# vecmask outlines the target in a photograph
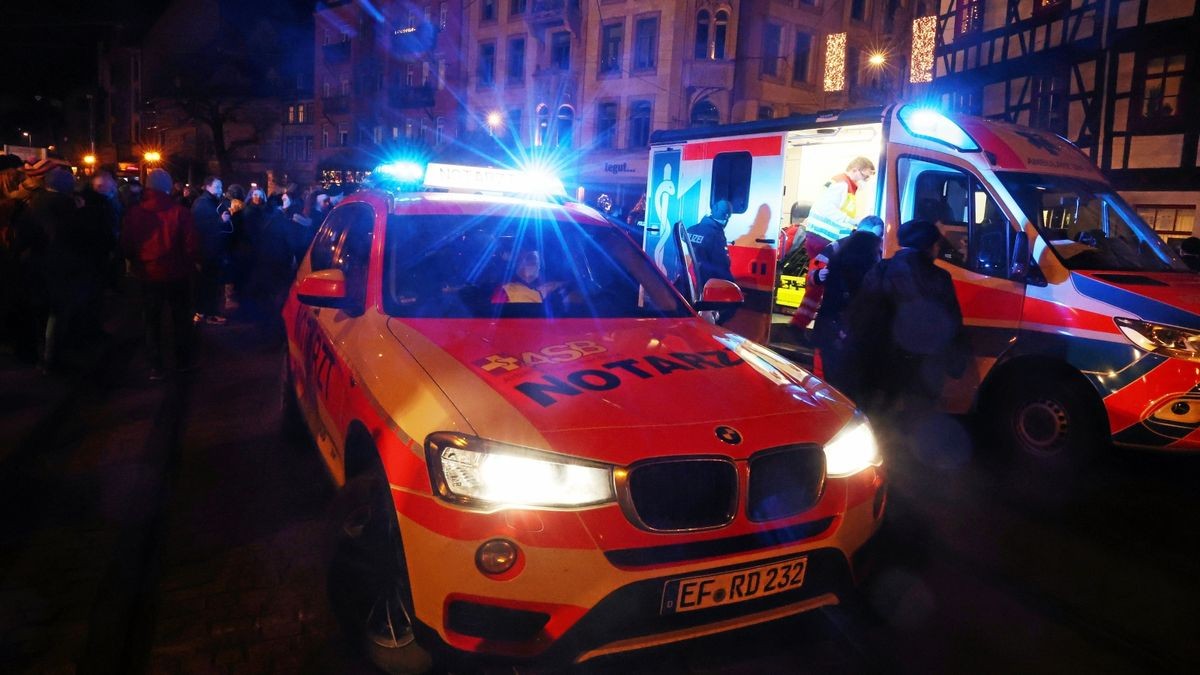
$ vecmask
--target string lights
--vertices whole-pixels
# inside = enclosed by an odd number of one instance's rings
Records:
[[[936,41],[937,17],[932,15],[913,20],[913,32],[910,77],[910,83],[928,83],[933,81],[934,52]]]
[[[828,34],[826,42],[826,50],[824,84],[824,91],[842,91],[845,87],[845,62],[847,33]]]

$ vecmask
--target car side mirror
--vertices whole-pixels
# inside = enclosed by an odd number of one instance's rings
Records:
[[[342,308],[346,306],[347,300],[346,282],[343,272],[338,269],[326,269],[307,274],[299,283],[297,289],[297,298],[301,303],[315,307]]]
[[[1009,278],[1016,281],[1032,285],[1045,286],[1047,282],[1038,265],[1030,259],[1029,245],[1027,236],[1022,232],[1016,232],[1012,248],[1012,256],[1010,260]]]
[[[702,289],[700,300],[693,304],[696,311],[722,311],[736,308],[744,303],[744,297],[740,288],[733,282],[722,279],[709,279]]]

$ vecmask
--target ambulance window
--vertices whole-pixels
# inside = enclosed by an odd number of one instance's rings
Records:
[[[922,219],[935,223],[945,238],[940,256],[947,263],[989,276],[1006,277],[1010,274],[1009,259],[1015,240],[1012,228],[999,206],[977,179],[961,169],[916,158],[902,157],[898,163],[898,181],[901,186],[901,220]]]
[[[346,280],[347,297],[351,302],[351,309],[347,312],[353,314],[355,309],[361,312],[364,305],[367,280],[367,275],[374,225],[375,213],[373,208],[363,203],[350,204],[354,209],[344,209],[346,213],[344,234],[339,244],[334,262],[338,268],[342,270]]]
[[[718,154],[713,158],[711,188],[710,206],[723,199],[730,202],[733,213],[745,213],[748,207],[752,164],[752,155],[748,152],[729,152]]]

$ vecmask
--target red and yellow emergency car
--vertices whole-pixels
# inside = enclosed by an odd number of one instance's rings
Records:
[[[374,645],[411,666],[426,652],[574,662],[742,627],[836,603],[853,584],[857,555],[878,528],[885,507],[885,479],[872,430],[849,402],[818,379],[767,349],[700,319],[695,309],[717,309],[742,297],[732,283],[713,281],[693,309],[629,237],[589,208],[560,199],[448,192],[368,190],[339,203],[316,236],[284,308],[288,336],[285,381],[340,490],[338,545],[359,555],[350,575],[358,625]],[[425,186],[537,191],[543,182],[507,171],[428,165]],[[416,181],[420,168],[392,168],[389,174]]]

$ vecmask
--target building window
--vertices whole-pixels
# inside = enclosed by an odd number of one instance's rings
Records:
[[[562,71],[570,70],[571,34],[566,31],[559,31],[552,34],[551,41],[550,62],[552,67]]]
[[[525,74],[525,38],[520,37],[518,38],[510,38],[508,46],[508,64],[507,77],[510,82],[523,82]]]
[[[478,85],[484,87],[491,86],[494,84],[495,72],[495,45],[491,43],[485,43],[480,45],[479,52],[479,58],[477,66],[477,75]]]
[[[288,105],[287,107],[286,120],[288,124],[296,124],[296,105]]]
[[[850,0],[850,18],[853,20],[863,22],[867,19],[868,4],[867,0]]]
[[[405,121],[405,138],[409,140],[415,139],[416,135],[416,125],[415,120],[411,118],[407,118]]]
[[[397,141],[400,137],[400,128],[397,126],[393,126],[391,129],[391,137],[392,141]]]
[[[694,57],[697,59],[705,59],[709,58],[709,54],[708,50],[709,44],[711,16],[707,10],[700,10],[697,15],[695,49]]]
[[[598,104],[595,130],[597,147],[611,149],[616,147],[616,137],[618,106],[616,102],[609,101]]]
[[[692,108],[690,117],[691,121],[691,126],[706,126],[719,124],[719,112],[713,103],[707,99],[703,99],[695,104]]]
[[[712,53],[715,60],[724,60],[726,57],[726,44],[728,31],[729,15],[728,11],[723,9],[716,12],[715,17]]]
[[[573,141],[575,110],[568,105],[559,106],[557,117],[557,147],[564,148],[568,148],[572,147]]]
[[[763,105],[758,107],[758,119],[770,119],[774,118],[774,108],[768,105]]]
[[[439,7],[439,16],[438,25],[440,29],[445,29],[447,25],[448,13],[448,2],[440,2]]]
[[[510,16],[515,15],[520,15],[525,13],[527,4],[527,0],[510,0]]]
[[[1174,206],[1140,205],[1135,207],[1138,215],[1165,239],[1187,237],[1193,235],[1196,210],[1194,206]]]
[[[321,145],[323,149],[329,147],[329,128],[324,126],[322,128],[322,136]]]
[[[323,98],[330,98],[332,95],[332,90],[331,83],[326,80],[323,84]]]
[[[623,44],[624,23],[611,23],[601,26],[601,36],[599,73],[604,74],[619,74],[621,70],[621,63]]]
[[[1187,59],[1184,54],[1145,56],[1138,71],[1133,91],[1138,101],[1136,110],[1141,121],[1164,121],[1181,119],[1182,87],[1186,71]]]
[[[638,148],[648,146],[652,120],[652,102],[645,100],[637,100],[630,103],[629,116],[628,141],[627,148]]]
[[[307,110],[307,104],[296,104],[296,123],[301,124],[307,123],[308,119]]]
[[[341,95],[345,96],[350,95],[351,91],[351,84],[349,79],[343,79],[341,82]]]
[[[651,70],[655,68],[657,63],[658,35],[658,17],[649,17],[638,19],[635,24],[634,68],[641,70]]]
[[[981,31],[984,12],[984,0],[954,0],[956,21],[955,35],[962,36]]]
[[[377,145],[382,144],[384,139],[384,128],[378,125],[373,128],[373,142]]]
[[[767,76],[777,76],[781,42],[782,29],[779,24],[767,23],[763,25],[762,42],[762,54],[760,68],[760,74]]]
[[[846,52],[846,62],[845,64],[848,88],[853,91],[859,87],[862,81],[861,74],[861,70],[862,62],[860,49],[856,47],[847,47]]]
[[[1069,79],[1063,74],[1048,74],[1031,77],[1033,107],[1031,111],[1032,126],[1061,134],[1066,133],[1069,89]]]
[[[481,5],[481,21],[494,21],[496,18],[496,0],[481,0],[480,7]]]
[[[549,126],[549,108],[544,104],[538,104],[535,109],[535,125],[533,140],[533,146],[538,147],[548,144],[550,127]]]
[[[809,81],[810,73],[810,67],[812,48],[812,35],[801,31],[796,32],[792,63],[792,74],[793,82],[802,83]]]
[[[1065,0],[1034,0],[1033,5],[1033,15],[1040,16],[1050,14],[1064,7],[1068,4]]]
[[[439,146],[445,141],[445,128],[446,122],[445,117],[440,116],[435,119],[435,145]]]
[[[344,147],[349,145],[349,129],[347,123],[340,123],[338,130],[338,142],[340,146]]]

